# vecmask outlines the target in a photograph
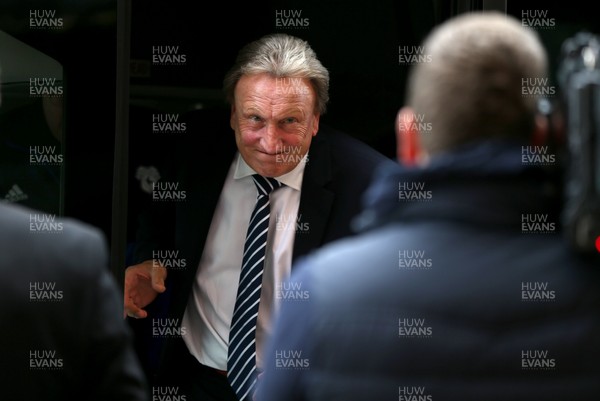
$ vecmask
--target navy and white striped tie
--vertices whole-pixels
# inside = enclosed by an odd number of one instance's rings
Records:
[[[229,336],[227,372],[229,382],[240,400],[244,400],[245,396],[251,395],[257,381],[255,335],[262,281],[263,269],[270,213],[270,205],[269,196],[272,191],[281,187],[281,183],[273,178],[265,177],[255,174],[253,179],[258,191],[256,204],[251,216],[246,237],[238,290]]]

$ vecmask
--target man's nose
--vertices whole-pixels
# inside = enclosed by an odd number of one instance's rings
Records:
[[[277,128],[276,124],[271,123],[266,126],[265,133],[261,140],[263,149],[267,152],[272,154],[276,153],[281,150],[282,146],[282,142],[278,127]]]

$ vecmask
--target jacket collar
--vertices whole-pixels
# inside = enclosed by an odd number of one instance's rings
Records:
[[[379,226],[391,221],[458,221],[472,224],[501,226],[520,230],[522,215],[546,215],[557,224],[560,202],[559,181],[554,166],[546,167],[524,163],[522,155],[524,149],[520,143],[504,140],[490,140],[485,142],[473,143],[435,157],[426,168],[408,168],[400,165],[392,166],[383,165],[375,175],[375,179],[363,198],[363,212],[354,222],[355,230],[362,231]]]

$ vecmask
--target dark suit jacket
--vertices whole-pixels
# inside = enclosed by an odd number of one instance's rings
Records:
[[[224,181],[236,150],[233,131],[223,132],[224,121],[228,121],[228,115],[220,119],[202,119],[201,132],[212,132],[221,134],[211,135],[212,145],[207,148],[204,139],[195,143],[192,137],[181,141],[173,159],[177,162],[173,174],[166,179],[174,181],[187,192],[185,201],[173,202],[155,202],[145,213],[152,215],[140,220],[135,262],[152,259],[152,250],[170,248],[179,252],[178,257],[186,260],[186,268],[168,271],[168,293],[160,296],[169,299],[155,310],[157,317],[162,313],[171,318],[181,320],[188,300],[203,248]],[[322,125],[312,142],[302,184],[299,213],[310,228],[307,232],[297,232],[294,243],[293,260],[328,242],[352,234],[350,222],[360,209],[361,197],[375,168],[381,163],[393,163],[389,159],[357,139]],[[133,322],[136,327],[136,332],[147,339],[151,328],[151,322]],[[218,152],[222,156],[216,159],[211,155]]]
[[[107,250],[105,241],[98,229],[68,219],[51,221],[41,212],[19,206],[0,204],[0,309],[2,360],[0,370],[0,398],[8,400],[120,400],[125,401],[146,400],[149,395],[140,365],[135,355],[130,332],[122,317],[121,296],[107,266]]]

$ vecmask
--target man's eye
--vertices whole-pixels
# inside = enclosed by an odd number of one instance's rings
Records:
[[[254,115],[252,117],[251,115],[249,119],[253,122],[259,122],[263,120],[258,116]]]
[[[287,118],[282,121],[286,124],[289,124],[297,122],[297,119],[295,118],[289,117],[291,118]]]

